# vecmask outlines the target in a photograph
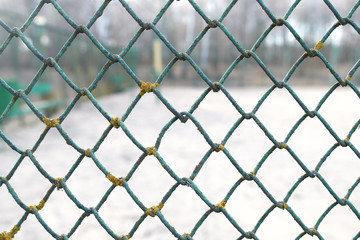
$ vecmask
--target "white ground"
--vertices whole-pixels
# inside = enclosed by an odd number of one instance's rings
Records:
[[[191,122],[184,124],[177,122],[166,133],[158,151],[164,159],[180,177],[189,177],[196,166],[210,147]],[[124,124],[144,147],[153,146],[161,129],[174,116],[151,94],[145,94]],[[266,127],[279,142],[284,140],[288,132],[304,112],[285,89],[276,89],[256,114]],[[251,172],[264,154],[273,145],[259,128],[253,120],[246,120],[238,128],[225,146],[246,172]],[[129,186],[146,207],[156,206],[175,182],[153,156],[148,156],[129,181]],[[314,170],[318,162],[335,141],[317,118],[307,118],[294,134],[288,144],[310,170]],[[286,151],[277,149],[262,166],[257,176],[276,199],[281,202],[291,187],[304,172]],[[215,204],[220,202],[235,182],[241,177],[223,153],[212,154],[194,181],[208,199]],[[272,204],[254,182],[243,182],[233,194],[226,206],[227,210],[245,231],[251,231],[260,217]],[[208,208],[190,187],[180,186],[166,203],[161,211],[170,224],[181,234],[190,232],[196,223]],[[83,149],[92,148],[109,124],[92,105],[87,102],[77,105],[62,125],[69,136]],[[221,92],[215,93],[211,92],[194,114],[214,142],[219,144],[239,116]],[[319,180],[309,178],[299,186],[288,202],[291,207],[309,228],[313,227],[321,214],[335,201]],[[106,168],[117,177],[125,176],[142,153],[126,136],[121,129],[114,129],[95,154]],[[343,140],[360,116],[360,99],[348,88],[338,88],[319,111]],[[360,174],[360,159],[348,148],[339,147],[327,160],[319,172],[342,199]],[[95,207],[111,184],[89,158],[85,158],[66,184],[74,194],[86,207]],[[98,213],[117,235],[128,234],[142,212],[123,188],[118,187],[112,193]],[[56,129],[52,129],[34,155],[52,177],[63,177],[80,154],[67,145]],[[37,170],[29,159],[25,158],[10,182],[21,200],[27,205],[38,204],[51,185]],[[82,213],[68,198],[64,191],[56,190],[39,213],[50,227],[59,234],[68,232]],[[326,240],[352,239],[360,230],[360,221],[349,207],[337,206],[320,225],[319,231]],[[293,239],[303,231],[287,211],[275,209],[265,221],[256,234],[261,239]],[[198,240],[237,239],[240,235],[221,213],[212,213],[193,237]],[[4,133],[21,149],[30,149],[46,126],[41,123],[28,123],[20,128],[22,122],[15,122],[15,126],[5,125]],[[0,189],[0,232],[10,230],[22,216],[23,210],[16,204],[4,185]],[[199,97],[203,89],[185,88],[162,88],[161,92],[178,111],[188,111],[193,102]],[[175,238],[163,225],[158,218],[147,217],[131,239],[167,240]],[[121,116],[138,92],[131,91],[98,100],[103,108],[112,116]],[[70,239],[82,240],[111,239],[98,223],[94,216],[88,216]],[[229,91],[244,110],[250,112],[267,89],[263,88],[250,88],[240,89],[230,88]],[[52,239],[42,227],[34,216],[29,215],[15,239]],[[303,100],[310,110],[314,110],[321,97],[327,92],[326,88],[295,88],[295,91]],[[19,156],[0,140],[0,176],[6,176]],[[360,211],[360,186],[351,194],[350,201]],[[350,141],[360,151],[360,130],[356,130]],[[302,239],[312,238],[307,236]]]

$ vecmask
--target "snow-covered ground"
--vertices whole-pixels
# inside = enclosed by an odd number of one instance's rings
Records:
[[[184,123],[176,121],[162,139],[158,152],[179,177],[189,177],[210,147],[191,121]],[[128,129],[144,147],[154,146],[159,133],[164,126],[173,116],[153,94],[145,94],[125,122]],[[276,89],[255,114],[278,142],[282,142],[290,130],[304,112],[286,89]],[[250,119],[242,122],[224,146],[246,172],[251,172],[263,156],[273,145],[254,121]],[[319,161],[336,141],[316,117],[305,119],[287,143],[310,170],[314,170]],[[276,149],[268,158],[257,173],[259,179],[276,200],[282,201],[291,187],[305,173],[285,149]],[[156,206],[175,182],[164,169],[154,156],[147,156],[129,181],[129,186],[146,207]],[[213,152],[194,181],[208,199],[214,204],[220,203],[232,186],[241,176],[222,152]],[[210,92],[193,115],[215,143],[220,143],[240,115],[221,92]],[[181,234],[190,232],[200,218],[209,208],[190,187],[179,186],[166,203],[161,212],[172,226]],[[259,219],[272,204],[256,184],[251,181],[245,181],[236,190],[226,205],[226,209],[245,231],[251,231]],[[63,128],[76,144],[84,149],[93,147],[109,124],[90,102],[83,102],[76,106],[62,124]],[[338,88],[323,105],[319,112],[341,139],[345,139],[350,130],[360,117],[360,98],[349,88]],[[309,229],[313,227],[321,215],[335,200],[319,180],[307,178],[294,192],[288,203]],[[95,154],[104,167],[117,177],[125,176],[142,153],[120,129],[113,129]],[[338,147],[328,158],[319,171],[341,199],[360,176],[360,160],[349,147]],[[67,182],[69,189],[87,207],[95,207],[111,184],[90,158],[85,158]],[[52,128],[34,155],[46,171],[55,178],[65,176],[80,154],[67,144],[56,129]],[[124,188],[116,187],[99,211],[100,215],[116,234],[121,235],[128,233],[143,212],[132,200]],[[9,182],[25,205],[37,205],[52,185],[38,171],[29,159],[25,158]],[[57,234],[68,233],[82,213],[62,190],[55,190],[39,214]],[[360,221],[348,206],[337,205],[319,226],[319,231],[326,240],[352,239],[360,230]],[[256,233],[259,239],[293,239],[303,231],[287,211],[277,208],[269,215]],[[237,239],[240,235],[222,213],[212,213],[195,234],[194,239],[200,240]],[[46,126],[40,122],[24,124],[20,122],[3,126],[3,132],[19,149],[31,149]],[[4,185],[0,188],[0,232],[9,231],[19,220],[24,212],[17,204]],[[204,90],[199,88],[176,88],[164,87],[159,90],[178,112],[187,111]],[[157,218],[147,217],[131,239],[167,240],[175,238]],[[129,91],[98,100],[100,104],[112,117],[121,117],[137,94],[137,90]],[[83,222],[71,238],[81,240],[112,239],[91,214]],[[229,88],[228,90],[246,112],[251,112],[267,88]],[[29,216],[16,235],[16,239],[34,240],[35,239],[52,239],[33,215]],[[321,98],[326,94],[327,88],[294,87],[295,91],[310,110],[314,110]],[[5,177],[14,165],[19,156],[0,139],[0,176]],[[356,188],[350,198],[353,205],[360,211],[360,187]],[[349,141],[360,151],[360,130],[356,130]],[[312,238],[307,236],[302,239]]]

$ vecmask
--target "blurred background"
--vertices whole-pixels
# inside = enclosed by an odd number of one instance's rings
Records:
[[[52,4],[45,4],[33,22],[24,33],[28,40],[46,57],[55,57],[72,34],[74,30],[57,11]],[[79,34],[58,62],[68,77],[79,87],[89,87],[108,59],[99,51],[85,34]],[[142,81],[154,82],[175,55],[160,41],[153,31],[144,31],[124,58],[126,62]],[[140,28],[136,22],[125,10],[119,1],[111,1],[103,14],[89,30],[111,54],[117,54],[122,51]],[[187,1],[174,1],[156,26],[175,48],[180,52],[186,51],[194,40],[205,27],[206,23]],[[190,55],[207,76],[214,82],[218,81],[232,63],[240,54],[233,44],[219,28],[209,30]],[[274,28],[256,51],[257,55],[276,78],[281,81],[294,63],[305,51],[287,28],[283,26]],[[243,0],[237,2],[223,22],[225,26],[244,49],[251,49],[261,35],[273,23],[255,0]],[[322,0],[302,0],[288,20],[309,47],[313,47],[338,20]],[[42,64],[19,38],[13,38],[0,55],[0,77],[11,83],[16,88],[25,88],[35,76]],[[360,58],[359,34],[348,24],[337,28],[329,37],[321,51],[326,58],[341,77],[345,78],[352,67]],[[59,104],[61,99],[70,99],[76,94],[53,68],[47,68],[41,77],[37,86],[30,94],[30,98],[56,99]],[[224,82],[228,86],[271,86],[272,82],[252,57],[240,62]],[[293,75],[289,83],[293,85],[329,85],[335,83],[335,79],[319,58],[312,58],[303,62]],[[0,0],[0,19],[11,28],[16,27],[20,28],[39,4],[40,0]],[[106,73],[93,93],[96,97],[112,94],[135,86],[134,82],[119,64],[114,64]],[[58,0],[58,4],[78,25],[82,24],[86,25],[103,2],[102,0]],[[187,61],[178,61],[171,69],[164,79],[162,84],[196,86],[205,84]],[[127,3],[144,22],[152,22],[167,0],[144,1],[130,0]],[[219,19],[231,0],[215,0],[211,1],[197,0],[196,2],[210,19]],[[267,0],[264,1],[276,17],[284,17],[293,2],[289,0]],[[332,3],[344,18],[355,4],[356,0],[344,0]],[[10,35],[0,26],[0,43],[2,44]],[[360,16],[357,10],[351,19],[360,26]],[[360,80],[360,74],[356,73],[351,80],[357,85]]]
[[[18,37],[9,41],[9,34],[0,24],[0,77],[15,89],[25,89],[32,81],[43,64]],[[186,177],[210,147],[189,120],[187,125],[175,125],[170,128],[161,146],[161,152],[172,167]],[[75,31],[51,4],[45,4],[23,34],[44,57],[55,57]],[[90,86],[108,60],[85,34],[79,34],[57,62],[74,84],[81,88]],[[190,56],[212,82],[218,82],[240,53],[220,28],[211,28],[195,47]],[[207,24],[187,0],[174,1],[156,26],[178,52],[185,52]],[[140,28],[139,24],[129,15],[119,1],[112,0],[90,30],[99,42],[114,55],[123,51]],[[142,82],[154,82],[174,56],[150,29],[143,32],[123,59]],[[283,26],[274,28],[254,52],[278,81],[282,81],[289,70],[305,51],[287,28]],[[110,116],[122,116],[139,92],[139,88],[119,63],[114,63],[106,72],[92,93]],[[255,0],[238,0],[222,23],[244,49],[250,50],[272,22]],[[273,83],[254,59],[250,58],[239,62],[227,78],[224,84],[245,111],[250,111]],[[322,0],[302,0],[287,20],[310,48],[314,47],[338,20]],[[188,110],[207,85],[187,61],[177,61],[163,80],[161,92],[176,109]],[[296,92],[310,109],[314,109],[326,92],[336,81],[320,58],[307,58],[294,72],[288,83]],[[152,146],[161,130],[173,115],[153,94],[146,94],[129,116],[126,126],[144,146]],[[64,80],[54,68],[47,67],[29,95],[31,102],[47,117],[60,117],[56,111],[66,108],[77,94]],[[256,114],[277,140],[281,141],[305,112],[287,91],[276,89]],[[0,117],[0,130],[20,149],[31,149],[44,131],[44,126],[20,97],[5,118]],[[349,24],[337,28],[327,39],[321,52],[343,80],[360,58],[359,35]],[[68,135],[83,149],[94,146],[109,125],[108,121],[90,104],[77,104],[61,125]],[[225,146],[249,173],[269,148],[273,145],[253,121],[244,122]],[[321,114],[341,137],[345,137],[360,117],[359,98],[350,87],[338,88],[321,109]],[[112,131],[96,153],[97,158],[117,176],[125,176],[142,153],[122,131]],[[289,142],[300,158],[313,167],[335,141],[317,118],[313,121],[308,118]],[[219,142],[239,116],[230,102],[222,94],[211,97],[210,93],[194,114],[215,142]],[[139,167],[131,181],[131,187],[147,206],[157,204],[174,182],[152,156]],[[282,198],[303,173],[290,156],[284,151],[270,156],[259,175],[276,199]],[[57,130],[52,128],[36,152],[36,158],[52,176],[64,176],[80,154],[67,144]],[[217,161],[220,154],[213,157],[201,171],[195,182],[212,202],[220,202],[225,194],[238,178],[239,174],[228,161]],[[188,232],[208,208],[189,188],[182,187],[169,201],[163,211],[180,232]],[[308,226],[313,226],[316,220],[334,200],[320,182],[309,180],[291,199],[292,206]],[[66,184],[86,206],[94,206],[110,183],[91,161],[84,161]],[[344,196],[358,177],[359,159],[350,148],[339,148],[321,171],[331,186],[341,190],[339,196]],[[253,183],[241,187],[226,207],[249,229],[253,227],[271,203]],[[143,213],[127,195],[119,190],[113,193],[101,211],[101,215],[116,233],[127,233]],[[10,182],[25,203],[37,204],[51,184],[43,179],[29,158],[25,159]],[[82,213],[62,191],[55,192],[41,213],[47,223],[58,233],[68,232]],[[21,28],[39,4],[41,0],[0,0],[0,20],[10,28]],[[346,206],[326,219],[329,224],[321,228],[335,230],[335,236],[324,239],[349,239],[357,234],[359,221]],[[100,0],[57,0],[56,2],[77,25],[86,25],[104,1]],[[286,211],[281,222],[277,216],[268,221],[268,229],[261,233],[269,239],[294,239],[302,230]],[[0,230],[10,230],[24,213],[5,188],[1,187]],[[208,240],[225,238],[220,233],[228,234],[226,239],[234,239],[239,235],[227,220],[213,217],[197,234]],[[152,22],[168,0],[126,0],[128,4],[143,22]],[[137,239],[171,239],[172,235],[161,223],[150,220],[136,232]],[[110,238],[94,217],[90,216],[76,233],[75,239],[105,239]],[[232,0],[194,0],[210,19],[219,19]],[[14,151],[0,138],[0,176],[5,176],[13,167],[20,154]],[[18,234],[19,239],[43,239],[39,234],[49,235],[34,217],[30,216]],[[282,19],[295,0],[263,0],[275,17]],[[355,4],[356,0],[333,0],[332,4],[344,18]],[[0,115],[6,108],[13,97],[0,84]],[[350,200],[359,207],[360,192],[358,187]],[[356,86],[360,86],[360,76],[357,70],[351,80]],[[359,8],[350,19],[360,26]],[[358,144],[359,135],[356,131],[350,142]],[[211,235],[207,229],[219,229],[217,235]],[[32,118],[37,124],[21,124]],[[78,102],[90,102],[89,98],[83,96]],[[7,121],[13,116],[22,116],[16,121]],[[243,199],[253,199],[243,204],[237,204]]]

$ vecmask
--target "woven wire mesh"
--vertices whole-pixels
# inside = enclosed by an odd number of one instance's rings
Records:
[[[282,18],[277,18],[262,0],[256,0],[265,13],[272,22],[249,50],[244,49],[222,22],[238,1],[234,0],[229,4],[218,19],[211,20],[194,0],[188,1],[192,7],[201,17],[207,25],[184,52],[179,52],[158,29],[157,25],[171,5],[177,2],[168,0],[152,22],[144,22],[125,0],[118,1],[139,26],[137,33],[120,53],[113,53],[107,50],[91,32],[92,26],[101,16],[112,0],[105,0],[86,25],[77,25],[61,7],[61,1],[42,0],[21,27],[12,29],[0,18],[0,25],[9,35],[0,47],[0,55],[14,39],[19,38],[42,64],[36,75],[24,90],[13,89],[4,79],[0,78],[0,83],[13,97],[0,118],[0,123],[5,120],[13,105],[22,99],[28,105],[32,112],[44,125],[45,129],[31,149],[21,149],[12,142],[3,131],[0,131],[0,138],[18,155],[18,159],[7,176],[0,176],[0,187],[8,190],[14,200],[24,213],[12,229],[4,230],[0,235],[0,239],[13,239],[29,215],[33,214],[46,231],[55,239],[70,239],[87,216],[92,215],[113,239],[123,240],[132,238],[147,217],[157,217],[176,239],[195,239],[197,232],[211,214],[223,214],[238,233],[240,239],[258,239],[257,232],[267,218],[277,208],[283,209],[295,220],[302,230],[296,239],[300,239],[308,235],[323,239],[319,226],[332,210],[339,206],[350,209],[355,218],[360,219],[359,207],[353,204],[351,196],[360,183],[360,177],[353,183],[345,196],[339,196],[332,188],[320,172],[321,167],[335,150],[340,147],[348,148],[360,159],[360,152],[351,139],[360,124],[360,119],[355,122],[344,138],[338,135],[319,111],[332,93],[339,87],[348,88],[360,98],[360,91],[351,80],[360,65],[360,60],[352,67],[346,76],[341,77],[323,55],[321,49],[335,29],[344,25],[349,25],[359,34],[360,28],[351,18],[360,5],[358,0],[346,16],[342,17],[329,0],[323,0],[337,20],[315,46],[308,46],[295,29],[287,20],[301,1],[295,1]],[[167,162],[159,149],[165,134],[176,122],[191,123],[196,127],[208,146],[208,150],[190,176],[179,176]],[[79,88],[67,75],[58,63],[73,42],[79,35],[86,35],[108,60],[94,79],[91,85],[86,88]],[[55,57],[46,57],[30,42],[24,34],[45,4],[51,4],[73,29],[73,33]],[[139,38],[146,31],[152,31],[172,53],[173,57],[154,83],[140,80],[127,64],[124,58]],[[245,112],[242,107],[229,92],[223,84],[237,65],[249,58],[253,58],[267,76],[272,85],[251,112]],[[228,69],[217,82],[210,80],[190,55],[211,28],[218,28],[225,34],[238,51],[238,56]],[[208,86],[187,112],[178,110],[164,97],[160,88],[166,76],[177,61],[187,61],[202,80]],[[104,74],[113,66],[122,67],[139,87],[139,92],[122,116],[110,116],[97,100],[92,93],[102,81]],[[127,118],[145,94],[154,94],[173,116],[163,128],[153,146],[144,146],[131,132],[127,126]],[[304,51],[282,80],[277,79],[265,65],[256,53],[266,37],[276,28],[284,28],[292,34]],[[28,96],[47,67],[54,68],[61,77],[77,94],[58,118],[48,118],[35,106]],[[289,84],[296,69],[306,60],[313,57],[319,58],[337,81],[319,101],[315,109],[309,109]],[[303,111],[303,115],[291,129],[284,140],[276,139],[257,115],[258,110],[275,89],[286,89]],[[92,148],[84,149],[71,139],[61,125],[82,97],[88,99],[108,122],[108,127]],[[218,152],[223,152],[239,174],[239,178],[219,203],[211,202],[202,192],[194,181],[209,157]],[[273,145],[259,161],[253,171],[246,172],[229,150],[226,144],[236,129],[245,121],[253,121]],[[324,153],[313,170],[309,168],[288,143],[294,133],[307,118],[317,118],[333,137],[334,145]],[[296,183],[292,185],[284,199],[276,199],[257,176],[257,172],[276,149],[288,152],[303,172]],[[129,184],[137,169],[149,155],[154,156],[164,169],[176,182],[166,193],[157,205],[145,206],[141,200],[141,195],[136,195]],[[162,209],[180,185],[190,187],[208,207],[189,233],[183,234],[176,230],[162,213]],[[226,97],[238,114],[238,119],[228,131],[224,139],[218,143],[214,142],[194,114],[211,91]],[[253,229],[244,229],[226,208],[227,203],[236,189],[247,181],[253,181],[272,205],[257,222]],[[335,200],[318,219],[314,226],[307,226],[288,203],[296,189],[308,178],[317,178]],[[68,187],[67,182],[82,161],[87,158],[91,159],[112,184],[95,207],[86,206],[81,203]],[[114,176],[111,169],[107,169],[97,157],[97,151],[111,131],[123,131],[132,142],[142,153],[126,176]],[[55,128],[69,145],[78,152],[79,156],[65,176],[51,176],[39,162],[36,156],[37,150],[44,140],[51,128]],[[115,188],[125,188],[127,193],[144,214],[135,221],[129,233],[115,233],[98,212]],[[71,201],[83,212],[70,231],[66,234],[55,232],[41,216],[41,210],[56,189],[63,189]],[[52,185],[39,203],[29,206],[24,203],[13,188],[11,179],[25,158],[30,159],[40,173]],[[360,239],[360,232],[352,238]]]

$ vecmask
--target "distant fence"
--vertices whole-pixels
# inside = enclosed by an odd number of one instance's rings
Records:
[[[1,87],[7,90],[13,97],[0,117],[0,123],[6,121],[12,108],[22,99],[35,115],[46,127],[32,149],[20,149],[0,130],[0,137],[11,149],[19,154],[18,160],[6,176],[0,176],[0,187],[7,188],[12,197],[25,212],[12,229],[3,229],[0,235],[0,240],[6,240],[14,238],[29,214],[33,214],[46,231],[55,239],[69,239],[87,216],[92,215],[113,239],[121,240],[130,239],[147,217],[157,217],[177,239],[196,239],[197,231],[211,214],[222,213],[239,233],[239,239],[258,239],[257,232],[266,218],[271,215],[275,208],[284,209],[298,224],[303,229],[296,239],[309,235],[324,239],[318,228],[330,212],[338,205],[349,208],[360,222],[359,206],[354,205],[351,198],[353,191],[359,188],[360,178],[350,186],[346,196],[338,196],[319,172],[323,164],[337,147],[347,147],[360,159],[360,151],[351,140],[353,134],[360,124],[360,120],[356,121],[345,138],[341,138],[319,112],[323,104],[338,87],[350,88],[360,99],[360,90],[351,80],[360,65],[360,61],[356,62],[346,76],[341,77],[322,54],[321,49],[336,28],[348,25],[360,34],[360,28],[351,18],[360,5],[358,0],[346,17],[342,17],[329,0],[323,0],[337,20],[315,46],[309,46],[287,20],[301,0],[296,0],[282,18],[276,17],[262,0],[256,0],[266,15],[271,19],[272,23],[257,40],[251,49],[247,50],[241,46],[222,22],[238,1],[232,0],[219,19],[210,20],[194,0],[187,0],[207,24],[185,52],[179,52],[166,38],[156,26],[171,5],[177,2],[173,0],[168,0],[152,22],[143,22],[124,0],[118,0],[139,26],[139,30],[120,54],[110,52],[93,36],[91,28],[112,0],[106,0],[86,25],[77,25],[61,7],[61,1],[51,0],[42,0],[21,27],[11,29],[0,17],[0,25],[9,35],[0,47],[0,55],[14,38],[19,38],[43,65],[25,89],[14,89],[0,76]],[[164,135],[177,120],[183,123],[192,122],[209,146],[208,151],[189,177],[179,176],[167,163],[158,151]],[[66,74],[58,63],[68,48],[80,34],[86,35],[108,60],[88,88],[79,88]],[[265,73],[272,85],[251,112],[245,112],[223,85],[227,78],[236,66],[248,58],[253,58]],[[144,31],[152,31],[173,54],[173,58],[167,65],[154,83],[142,81],[125,62],[124,58]],[[228,69],[217,82],[210,80],[190,55],[210,28],[219,28],[228,38],[238,50],[238,56]],[[30,42],[24,34],[39,12],[47,4],[51,4],[74,30],[62,48],[54,58],[45,56]],[[154,146],[145,146],[134,137],[126,125],[126,120],[143,95],[148,93],[154,94],[165,107],[172,113],[173,117],[163,128]],[[187,61],[208,86],[187,112],[180,112],[169,103],[159,89],[165,77],[177,61]],[[139,92],[123,116],[110,116],[102,107],[92,93],[102,81],[104,75],[113,65],[121,66],[139,87]],[[276,79],[258,56],[256,52],[270,32],[277,27],[285,28],[292,34],[304,51],[282,80]],[[305,113],[293,127],[283,141],[279,141],[268,130],[256,113],[273,91],[279,88],[285,88]],[[108,127],[92,148],[84,149],[78,146],[68,135],[62,127],[63,122],[81,98],[88,98],[109,123]],[[309,109],[288,83],[299,65],[308,58],[318,57],[337,81],[320,100],[315,109]],[[300,126],[306,118],[317,118],[330,133],[336,142],[322,157],[314,170],[309,169],[296,154],[288,143],[296,129]],[[259,162],[253,171],[246,173],[226,147],[226,143],[233,133],[244,121],[253,121],[266,136],[273,145]],[[217,203],[210,202],[193,181],[206,163],[210,155],[220,151],[223,152],[239,173],[239,180],[235,182],[221,202]],[[64,81],[75,91],[76,95],[60,116],[52,119],[42,113],[32,102],[28,96],[35,87],[46,68],[54,68]],[[145,206],[141,201],[141,196],[136,195],[128,184],[137,168],[148,155],[153,155],[167,172],[176,182],[161,199],[160,203],[153,206]],[[290,189],[284,199],[275,199],[272,194],[262,183],[256,175],[262,165],[276,148],[288,152],[304,173]],[[214,142],[194,115],[199,105],[212,91],[225,96],[231,103],[238,113],[239,119],[228,131],[225,138],[219,143]],[[271,207],[267,210],[250,231],[243,228],[227,210],[226,205],[233,193],[244,181],[253,181],[272,203]],[[129,138],[143,153],[126,176],[115,176],[96,158],[96,152],[110,131],[123,131]],[[191,231],[185,234],[179,233],[161,212],[167,201],[180,185],[189,186],[208,207]],[[324,186],[335,200],[320,217],[314,226],[307,226],[293,210],[288,202],[299,185],[307,178],[317,178]],[[75,197],[67,186],[67,182],[79,164],[85,158],[91,159],[112,185],[96,206],[85,206]],[[62,135],[66,142],[79,153],[79,157],[65,176],[51,176],[36,159],[36,151],[51,128],[55,128]],[[129,233],[115,233],[102,218],[99,210],[115,187],[123,187],[139,208],[143,211],[143,215],[135,222]],[[41,210],[55,189],[63,189],[71,201],[84,212],[68,233],[57,233],[47,225],[41,215]],[[28,206],[20,199],[13,188],[11,179],[24,158],[29,158],[44,178],[52,184],[49,190],[39,203]],[[360,232],[353,238],[360,239]],[[208,229],[209,233],[217,229]]]

